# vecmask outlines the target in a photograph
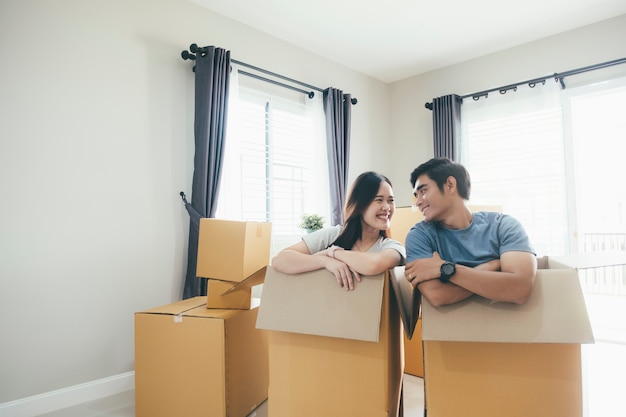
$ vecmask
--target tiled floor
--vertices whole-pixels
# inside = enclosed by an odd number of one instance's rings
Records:
[[[72,407],[43,415],[38,417],[135,417],[134,402],[134,391],[128,391],[113,396]],[[423,379],[410,375],[405,375],[404,382],[404,399],[405,403],[404,414],[405,417],[423,417]],[[252,413],[247,417],[268,417],[267,400]]]

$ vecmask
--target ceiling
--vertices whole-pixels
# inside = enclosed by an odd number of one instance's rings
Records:
[[[303,2],[298,0],[190,0],[208,9],[377,79],[389,83],[573,29],[621,15],[626,13],[626,0],[526,0],[522,2],[501,0],[388,0],[384,1],[360,0],[319,0]]]

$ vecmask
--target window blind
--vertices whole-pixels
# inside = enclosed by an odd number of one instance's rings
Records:
[[[249,221],[268,221],[272,223],[272,252],[275,253],[283,247],[297,242],[304,231],[298,227],[303,213],[317,213],[328,219],[329,211],[328,175],[323,110],[320,97],[312,100],[302,95],[285,96],[285,91],[265,91],[254,86],[238,85],[231,93],[225,149],[224,167],[216,217]]]
[[[491,97],[479,104],[463,102],[462,119],[463,128],[461,160],[470,173],[472,183],[471,204],[501,206],[503,212],[512,215],[522,223],[528,233],[532,243],[539,256],[568,253],[568,219],[563,138],[562,110],[558,98],[558,88],[551,91],[528,91],[516,96],[513,102],[511,98]],[[545,96],[557,94],[552,98]]]

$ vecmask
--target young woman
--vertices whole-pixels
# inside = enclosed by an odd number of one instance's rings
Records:
[[[301,241],[282,250],[272,261],[272,267],[279,271],[290,274],[295,274],[325,268],[334,274],[340,287],[350,290],[354,289],[354,280],[361,281],[361,275],[375,275],[383,272],[387,269],[404,264],[406,256],[404,246],[399,242],[389,238],[388,228],[395,209],[394,197],[391,183],[386,177],[375,172],[365,172],[356,179],[351,188],[344,210],[345,225],[325,228],[304,236]]]

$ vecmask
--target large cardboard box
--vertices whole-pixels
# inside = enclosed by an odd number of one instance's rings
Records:
[[[351,417],[381,417],[398,416],[401,411],[402,372],[403,368],[402,337],[398,306],[389,282],[388,274],[363,277],[362,282],[356,282],[353,292],[339,288],[334,275],[325,270],[293,275],[283,274],[268,266],[257,324],[258,328],[269,330],[270,378],[268,409],[270,417]]]
[[[539,269],[532,295],[525,305],[495,302],[476,296],[452,305],[435,308],[424,300],[422,306],[425,376],[425,407],[429,417],[526,417],[531,415],[557,417],[582,417],[582,396],[581,343],[594,343],[593,336],[576,269]]]
[[[255,328],[258,308],[247,310],[212,310],[206,308],[206,297],[196,297],[190,299],[136,313],[135,318],[135,408],[137,417],[245,417],[267,398],[268,380],[267,332]]]
[[[207,308],[226,309],[250,309],[252,304],[253,297],[252,292],[253,287],[262,284],[264,280],[267,267],[263,267],[247,278],[239,283],[235,283],[228,281],[209,279],[207,283]]]
[[[263,267],[269,264],[270,258],[271,223],[261,222],[251,222],[224,220],[209,218],[200,219],[196,276],[204,278],[209,278],[224,281],[239,282],[247,278]]]

